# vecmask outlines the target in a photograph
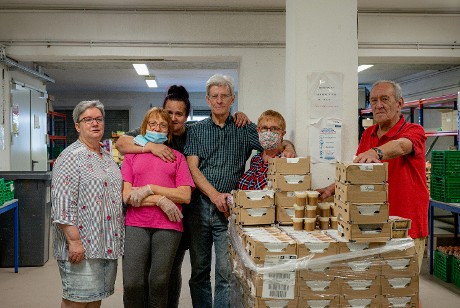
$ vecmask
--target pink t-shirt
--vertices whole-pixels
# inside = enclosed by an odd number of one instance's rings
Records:
[[[175,162],[165,162],[158,157],[150,153],[134,154],[126,154],[124,158],[121,170],[123,181],[131,183],[133,187],[139,187],[151,184],[169,188],[175,188],[181,186],[189,186],[193,189],[195,186],[187,164],[184,155],[174,149],[173,151],[176,156]],[[182,222],[171,222],[159,206],[148,206],[138,207],[128,206],[125,223],[128,226],[132,226],[176,230],[182,232],[183,228]],[[177,204],[181,211],[183,206]]]

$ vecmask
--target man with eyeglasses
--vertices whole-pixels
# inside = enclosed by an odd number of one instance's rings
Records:
[[[229,238],[227,234],[228,214],[227,199],[230,195],[231,190],[235,189],[239,178],[243,174],[246,162],[253,150],[263,151],[259,142],[255,124],[251,123],[242,128],[237,128],[230,113],[230,109],[235,99],[233,78],[218,74],[211,77],[206,84],[206,100],[211,109],[211,117],[196,123],[190,127],[184,151],[193,178],[197,188],[194,192],[190,206],[191,216],[189,220],[191,233],[190,255],[192,270],[191,278],[189,282],[193,307],[217,307],[222,308],[229,307],[229,294],[230,267],[228,251]],[[213,244],[215,251],[215,281],[214,304],[212,294],[210,278]]]

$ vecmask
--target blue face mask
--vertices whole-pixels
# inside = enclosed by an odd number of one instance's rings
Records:
[[[159,132],[146,130],[146,132],[144,136],[147,140],[153,143],[160,144],[162,144],[168,140],[167,133],[161,133]]]

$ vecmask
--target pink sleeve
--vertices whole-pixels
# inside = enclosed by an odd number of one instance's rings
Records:
[[[133,160],[133,155],[131,154],[126,154],[124,157],[124,159],[121,168],[121,172],[123,181],[133,184],[133,179],[134,181],[133,174],[132,164]]]

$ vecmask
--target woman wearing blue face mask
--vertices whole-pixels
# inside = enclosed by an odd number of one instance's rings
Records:
[[[166,162],[150,153],[126,154],[121,169],[123,180],[123,199],[128,206],[126,218],[125,254],[123,260],[123,273],[124,307],[166,307],[168,298],[168,285],[175,255],[180,242],[183,230],[182,221],[181,204],[189,204],[191,196],[191,191],[195,187],[184,156],[176,150],[172,150],[176,156],[176,160],[172,162]],[[141,126],[141,134],[135,137],[135,142],[142,146],[149,142],[161,144],[172,139],[173,123],[166,110],[154,107],[148,111]]]

